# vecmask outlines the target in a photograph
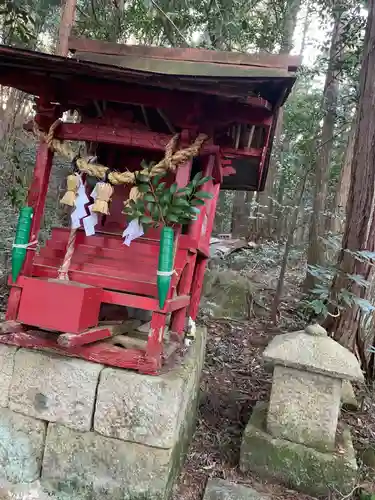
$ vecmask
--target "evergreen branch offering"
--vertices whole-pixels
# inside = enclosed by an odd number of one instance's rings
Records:
[[[196,219],[200,211],[200,207],[204,205],[206,199],[210,199],[214,196],[208,192],[200,190],[201,186],[213,178],[205,176],[200,171],[194,177],[187,186],[179,189],[176,182],[167,187],[167,182],[164,180],[165,174],[158,175],[151,178],[141,173],[136,175],[136,185],[142,197],[135,201],[131,200],[124,211],[129,221],[136,219],[141,223],[144,228],[151,227],[156,228],[162,225],[166,227],[172,227],[175,225],[184,225]],[[146,168],[152,169],[152,164]]]

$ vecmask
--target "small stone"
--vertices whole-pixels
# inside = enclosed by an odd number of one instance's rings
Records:
[[[341,380],[314,373],[301,371],[276,365],[274,371],[273,382],[267,418],[267,430],[274,436],[310,446],[319,450],[325,451],[334,449],[341,397]]]
[[[303,332],[299,331],[276,336],[270,343],[264,351],[263,356],[265,360],[274,364],[327,375],[332,377],[363,382],[364,377],[357,359],[353,353],[329,337],[321,336],[314,336]]]
[[[16,412],[52,422],[59,422],[74,429],[85,431],[90,431],[98,381],[102,366],[79,359],[64,357],[40,352],[21,349],[15,354],[15,367],[12,379],[10,395],[10,408]]]
[[[11,383],[13,373],[14,363],[14,357],[16,352],[19,348],[1,344],[0,347],[0,407],[4,408],[8,406],[9,402],[9,391]]]
[[[0,409],[0,476],[13,483],[32,482],[39,478],[43,456],[44,446],[46,431],[46,423],[36,419],[15,413],[8,409]]]
[[[260,495],[258,492],[251,488],[240,485],[230,483],[230,482],[218,479],[211,479],[213,480],[208,480],[203,500],[267,500],[267,497]]]
[[[366,448],[361,451],[361,457],[363,462],[366,466],[371,468],[375,470],[375,444],[374,446],[368,445]]]
[[[310,325],[305,328],[305,332],[310,335],[315,336],[324,337],[328,336],[328,333],[327,332],[321,325],[317,324],[312,324],[314,325]]]
[[[342,405],[345,409],[353,411],[358,410],[359,406],[358,401],[357,401],[353,387],[350,381],[344,380],[342,386],[342,396],[341,394]]]

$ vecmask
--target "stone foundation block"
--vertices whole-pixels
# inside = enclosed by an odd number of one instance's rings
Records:
[[[58,499],[55,497],[51,497],[41,486],[39,481],[35,481],[31,483],[24,483],[12,484],[7,481],[0,478],[0,499],[3,500],[64,500],[62,499]]]
[[[59,422],[71,428],[81,431],[89,431],[91,428],[97,385],[102,366],[98,364],[87,362],[83,360],[59,356],[41,352],[22,349],[15,354],[15,363],[10,392],[10,408],[15,411],[26,415],[53,422]]]
[[[232,484],[227,481],[218,479],[211,479],[213,480],[208,480],[203,500],[267,500],[267,497],[263,496],[253,489],[242,485]]]
[[[341,399],[343,408],[344,408],[350,411],[355,411],[359,409],[359,405],[352,385],[350,381],[344,380],[342,386],[342,390]]]
[[[35,481],[40,475],[46,431],[46,422],[15,413],[8,409],[0,409],[0,477],[14,483]]]
[[[244,434],[241,448],[240,467],[243,472],[252,471],[266,478],[276,478],[288,486],[309,494],[326,496],[330,491],[336,490],[343,494],[348,494],[354,486],[357,476],[357,465],[354,451],[349,431],[345,429],[342,435],[338,437],[338,452],[324,453],[301,444],[297,444],[280,438],[275,438],[266,432],[266,426],[267,404],[260,403],[255,408]]]
[[[0,407],[7,407],[9,403],[9,391],[11,383],[13,373],[14,363],[14,357],[16,352],[18,348],[16,347],[4,345],[0,345]]]
[[[106,438],[93,432],[81,433],[58,424],[50,424],[48,430],[42,475],[42,484],[53,493],[62,495],[73,500],[142,500],[147,499],[164,500],[169,481],[170,463],[172,459],[172,454],[171,450],[154,449],[133,443],[127,443],[114,439]]]
[[[150,377],[121,370],[105,369],[100,382],[95,419],[95,430],[102,432],[78,432],[58,424],[49,424],[42,471],[42,485],[60,500],[169,500],[175,479],[180,471],[194,428],[199,391],[199,381],[203,363],[206,334],[205,330],[197,330],[197,339],[181,363],[167,373],[156,377]],[[167,419],[172,431],[162,422]],[[172,400],[174,396],[178,401],[178,406]],[[155,404],[153,417],[151,404]]]
[[[199,329],[197,340],[183,365],[157,377],[142,375],[128,371],[110,368],[103,369],[98,388],[94,425],[94,430],[105,436],[155,447],[168,449],[174,446],[179,437],[182,421],[187,418],[187,414],[190,410],[192,401],[197,395],[204,354],[205,342],[204,334]]]

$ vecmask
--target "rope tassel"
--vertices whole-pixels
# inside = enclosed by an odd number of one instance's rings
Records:
[[[105,215],[109,215],[109,206],[110,199],[113,193],[113,188],[110,183],[100,182],[96,186],[96,192],[97,196],[92,209],[93,212],[100,213]]]
[[[80,184],[80,179],[78,175],[76,174],[72,174],[67,177],[67,190],[63,197],[60,201],[61,204],[66,205],[72,207],[74,207],[76,203],[76,199],[78,191]]]

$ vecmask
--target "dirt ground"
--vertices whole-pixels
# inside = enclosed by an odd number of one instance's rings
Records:
[[[226,320],[214,321],[205,321],[209,333],[205,363],[201,387],[201,399],[197,427],[185,465],[175,490],[173,500],[201,500],[208,477],[216,477],[251,486],[274,500],[311,500],[312,497],[293,491],[271,481],[263,481],[255,476],[243,476],[238,468],[241,437],[251,414],[252,409],[258,400],[268,400],[271,383],[271,375],[264,370],[260,353],[273,336],[278,332],[258,322],[249,323]],[[368,442],[375,443],[375,402],[367,397],[363,402],[363,409],[354,413],[345,412],[345,419],[350,423],[354,440],[357,445]],[[336,492],[329,498],[333,500],[359,498],[354,495],[347,497]]]

